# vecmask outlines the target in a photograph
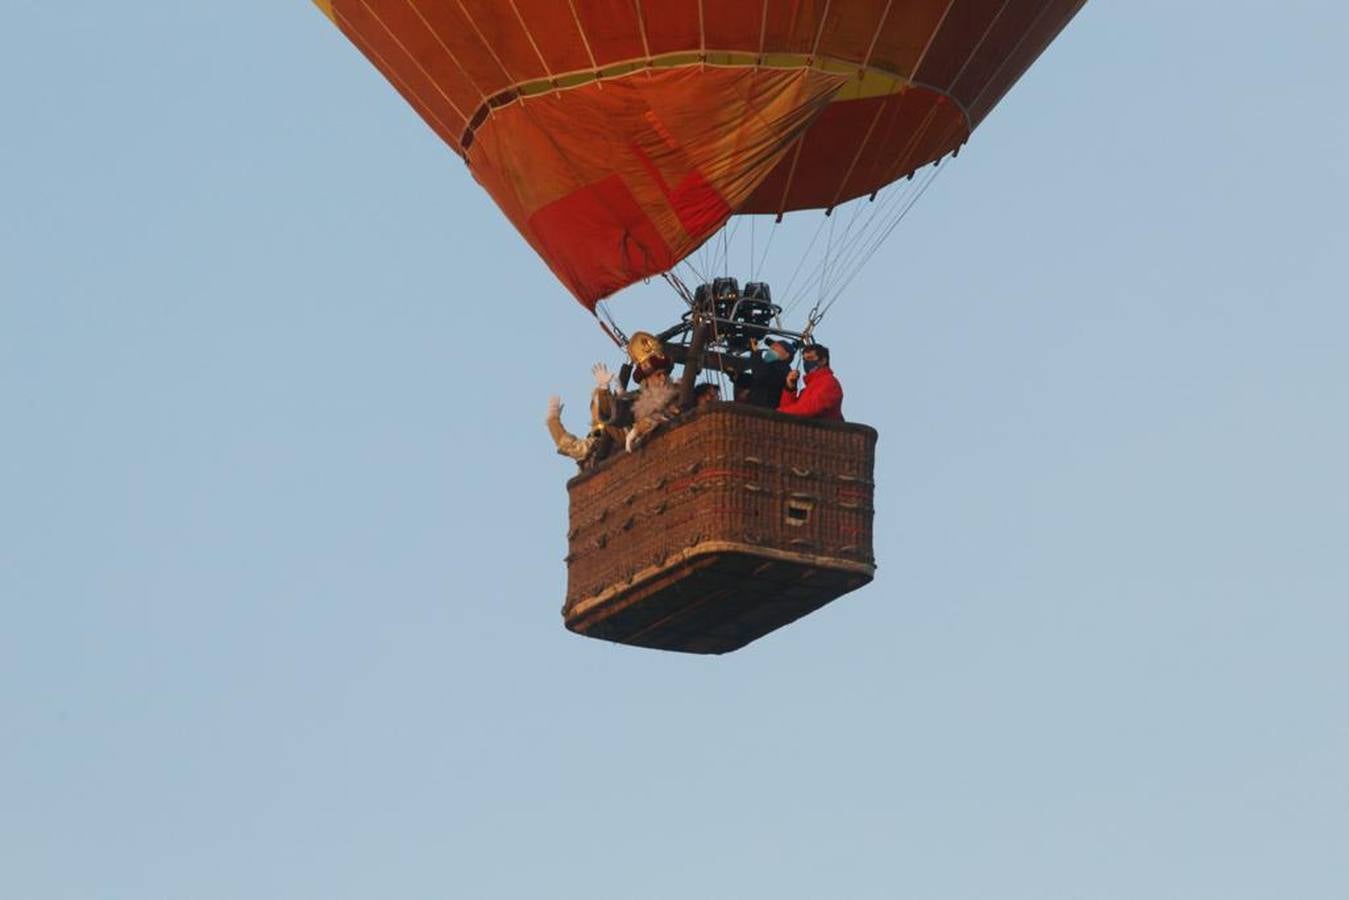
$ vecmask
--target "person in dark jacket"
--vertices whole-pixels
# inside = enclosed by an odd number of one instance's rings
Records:
[[[737,374],[734,378],[733,385],[733,398],[736,403],[748,403],[750,394],[753,384],[753,372],[748,369],[744,369]]]
[[[798,373],[793,369],[789,374],[778,407],[779,412],[805,418],[817,418],[843,421],[842,409],[843,391],[829,364],[830,358],[828,349],[822,345],[812,344],[805,347],[802,352],[803,367],[805,371],[805,386],[797,393]]]
[[[791,342],[782,338],[771,338],[766,348],[756,351],[756,357],[749,370],[750,375],[749,386],[745,401],[752,405],[773,409],[777,408],[791,370],[795,347]]]

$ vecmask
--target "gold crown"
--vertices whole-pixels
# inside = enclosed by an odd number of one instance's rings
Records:
[[[630,339],[627,346],[627,353],[634,364],[640,366],[653,356],[664,356],[662,343],[653,335],[639,330]]]
[[[639,383],[648,375],[656,371],[669,371],[672,367],[671,361],[665,354],[663,345],[660,340],[650,333],[638,331],[632,336],[627,345],[627,352],[634,365],[634,377]]]

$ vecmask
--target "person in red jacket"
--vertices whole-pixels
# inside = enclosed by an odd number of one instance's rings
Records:
[[[798,374],[796,370],[790,371],[778,408],[779,412],[801,417],[843,420],[842,409],[843,391],[829,364],[830,358],[828,349],[821,344],[806,345],[802,352],[803,367],[805,371],[805,385],[798,395],[797,387]]]

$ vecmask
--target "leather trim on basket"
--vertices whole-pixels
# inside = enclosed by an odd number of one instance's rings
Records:
[[[729,541],[703,541],[672,555],[659,564],[646,567],[632,575],[628,582],[620,586],[612,586],[598,594],[579,600],[567,610],[567,619],[578,618],[610,601],[635,589],[645,582],[657,577],[677,565],[699,556],[731,552],[738,552],[773,560],[789,562],[863,575],[869,579],[874,577],[875,565],[808,553],[782,550]]]

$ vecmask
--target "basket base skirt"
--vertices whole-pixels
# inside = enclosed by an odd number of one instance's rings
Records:
[[[586,636],[640,647],[700,654],[722,654],[737,649],[816,610],[835,599],[872,581],[874,569],[864,564],[726,542],[713,542],[691,548],[678,558],[644,573],[629,584],[618,586],[568,609],[564,619],[567,629]]]

